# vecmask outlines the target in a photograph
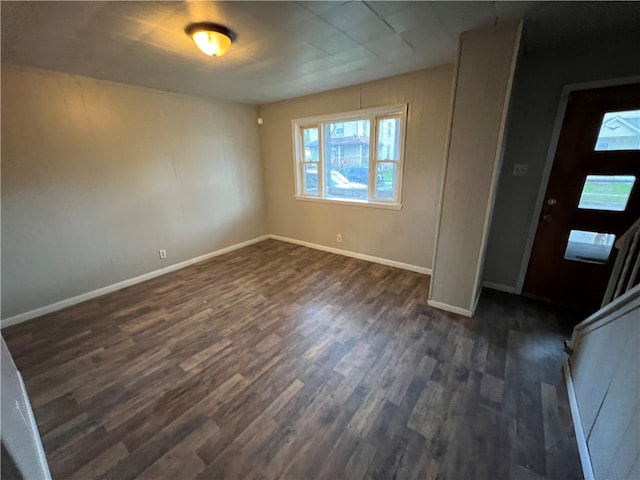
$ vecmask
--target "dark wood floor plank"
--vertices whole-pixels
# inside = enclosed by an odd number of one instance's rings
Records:
[[[356,480],[364,478],[375,455],[377,448],[367,442],[360,442],[354,451],[347,464],[344,471],[344,478],[352,479]]]
[[[2,331],[23,375],[32,403],[54,479],[80,478],[327,478],[370,479],[461,478],[580,478],[580,467],[561,370],[563,340],[569,335],[566,312],[524,298],[486,290],[473,320],[427,307],[428,276],[269,240],[268,240]]]
[[[92,460],[74,474],[72,478],[77,480],[81,480],[97,478],[101,476],[118,462],[128,457],[129,453],[128,451],[122,442],[118,442],[106,450],[101,454]]]

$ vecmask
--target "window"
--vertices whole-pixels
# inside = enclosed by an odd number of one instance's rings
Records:
[[[293,120],[295,156],[296,199],[333,202],[345,202],[400,209],[403,153],[406,121],[406,105],[393,106],[314,118]]]
[[[578,208],[583,209],[617,211],[624,211],[633,188],[636,177],[632,175],[588,175],[585,181],[579,202]]]
[[[303,190],[305,193],[310,195],[317,194],[318,188],[318,128],[306,128],[302,130],[302,144],[303,152],[302,164],[304,173],[303,180]]]
[[[604,264],[609,260],[610,253],[616,238],[614,234],[588,231],[575,230],[571,230],[565,252],[564,258],[568,260],[580,261],[590,263]]]
[[[640,110],[632,110],[628,111],[612,112],[605,113],[602,120],[600,130],[596,141],[595,150],[602,151],[640,150]]]

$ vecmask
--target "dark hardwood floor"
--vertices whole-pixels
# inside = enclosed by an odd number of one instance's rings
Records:
[[[494,479],[582,478],[561,366],[564,358],[562,341],[570,334],[562,315],[549,306],[500,292],[485,291],[474,319],[467,319],[426,307],[428,276],[269,240],[2,331],[27,385],[54,479],[131,478],[267,478],[386,479],[397,478]]]

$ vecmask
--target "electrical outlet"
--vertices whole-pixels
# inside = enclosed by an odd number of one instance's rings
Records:
[[[513,170],[513,176],[525,176],[528,168],[526,164],[515,164]]]
[[[339,232],[337,235],[337,242],[340,243],[342,242],[342,236]]]
[[[161,259],[163,259],[167,257],[167,253],[165,249],[160,249],[159,251],[159,255]]]

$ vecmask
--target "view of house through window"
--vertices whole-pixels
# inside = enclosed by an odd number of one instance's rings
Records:
[[[400,200],[400,184],[403,138],[406,106],[394,107],[333,116],[320,121],[313,119],[300,120],[294,123],[297,141],[296,150],[296,181],[297,188],[296,195],[299,197],[398,205]]]
[[[396,172],[400,154],[400,118],[396,117],[383,118],[378,121],[377,147],[378,147],[377,157],[379,161],[377,169],[379,174],[376,178],[376,185],[375,192],[377,198],[390,199],[394,198]]]
[[[595,149],[597,151],[636,150],[640,150],[640,110],[630,110],[632,111],[610,112],[606,113],[603,118],[599,134],[596,142]]]
[[[324,165],[325,191],[325,197],[332,198],[367,200],[368,196],[368,177],[370,130],[370,119],[335,123],[325,123],[323,128],[326,150]]]

